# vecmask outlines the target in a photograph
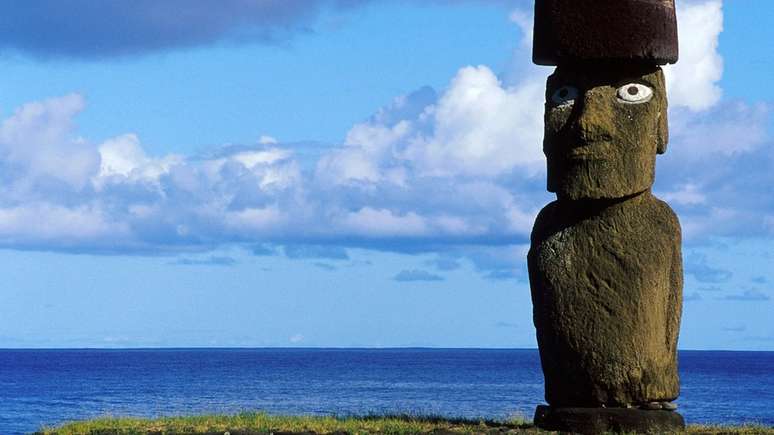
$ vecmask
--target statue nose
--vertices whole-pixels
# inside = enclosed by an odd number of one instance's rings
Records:
[[[581,98],[581,105],[576,124],[577,131],[581,139],[586,142],[606,141],[612,138],[611,132],[613,124],[613,113],[609,98],[603,92],[593,89],[585,92]]]

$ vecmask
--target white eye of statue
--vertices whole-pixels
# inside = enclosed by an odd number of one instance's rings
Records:
[[[622,86],[617,89],[617,95],[620,100],[625,103],[635,104],[644,103],[650,100],[653,94],[653,90],[648,86],[638,83],[630,83]]]
[[[552,96],[551,99],[554,104],[558,106],[568,105],[572,105],[579,94],[579,90],[572,86],[562,86],[555,91]]]

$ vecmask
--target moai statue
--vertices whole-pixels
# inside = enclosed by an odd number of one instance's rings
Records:
[[[541,211],[534,225],[528,261],[536,330],[545,382],[546,406],[538,406],[534,422],[545,429],[591,433],[614,431],[665,432],[684,429],[684,422],[672,403],[679,395],[676,350],[682,303],[682,270],[679,220],[669,206],[652,195],[656,155],[665,152],[668,138],[666,89],[660,65],[677,62],[677,42],[674,0],[536,0],[533,62],[558,67],[547,81],[544,150],[547,160],[548,189],[558,197]]]

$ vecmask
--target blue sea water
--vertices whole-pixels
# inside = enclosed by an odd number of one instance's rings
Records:
[[[234,413],[245,410],[264,410],[271,413],[330,415],[404,412],[501,419],[520,414],[531,419],[535,406],[543,401],[543,382],[537,350],[387,349],[175,349],[167,350],[0,350],[0,433],[23,433],[66,421],[101,416],[151,416],[208,413]],[[678,405],[689,423],[761,423],[774,426],[774,352],[738,352],[684,351],[680,353],[682,392]]]

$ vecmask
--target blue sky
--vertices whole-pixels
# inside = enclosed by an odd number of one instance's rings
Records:
[[[204,2],[178,0],[121,2],[78,1],[65,10],[54,0],[0,6],[0,268],[6,283],[0,290],[0,347],[295,346],[535,347],[524,255],[534,215],[552,197],[547,193],[541,144],[543,86],[550,69],[530,65],[531,1],[251,1],[223,0],[216,12]],[[767,1],[695,0],[678,2],[682,60],[669,70],[671,148],[659,160],[655,193],[671,203],[683,221],[686,280],[681,349],[774,349],[774,267],[774,146],[772,124],[774,53],[760,49],[773,36],[765,24],[774,18],[774,5]]]

